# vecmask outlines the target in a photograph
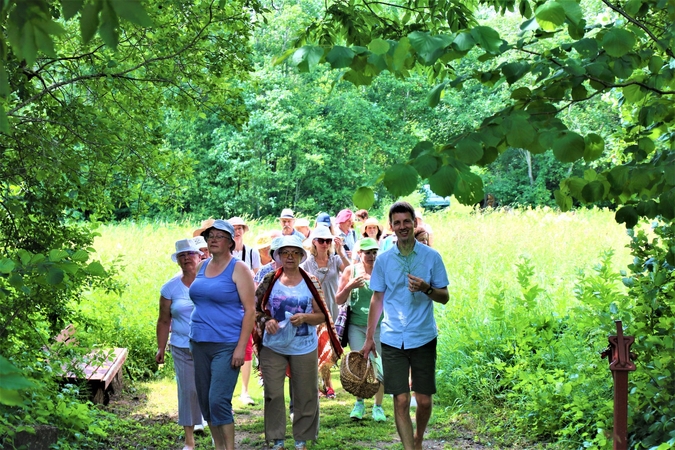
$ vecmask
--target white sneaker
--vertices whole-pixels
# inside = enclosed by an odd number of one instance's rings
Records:
[[[289,415],[291,423],[293,422],[294,418],[294,414],[292,411]]]
[[[417,404],[415,396],[411,396],[410,404],[410,408],[416,408],[417,406]]]
[[[255,401],[247,394],[244,394],[240,395],[240,400],[243,404],[248,405],[255,405]]]
[[[194,426],[194,431],[197,432],[204,432],[206,426],[208,426],[208,422],[204,421],[200,424],[198,424]]]

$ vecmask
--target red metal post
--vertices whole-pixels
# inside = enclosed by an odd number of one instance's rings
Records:
[[[628,372],[636,370],[635,364],[629,359],[631,358],[630,347],[634,341],[634,336],[623,336],[622,321],[615,321],[617,330],[617,336],[608,336],[609,344],[609,348],[602,353],[602,357],[608,358],[614,381],[614,415],[613,450],[627,450],[627,428],[628,406]]]

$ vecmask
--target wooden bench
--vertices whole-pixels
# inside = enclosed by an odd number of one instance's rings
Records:
[[[74,382],[84,379],[89,386],[92,394],[91,399],[95,404],[107,404],[111,393],[120,392],[123,387],[122,367],[128,355],[128,350],[124,348],[105,349],[101,348],[92,351],[80,361],[74,361],[70,367],[63,366],[63,377]],[[56,337],[56,341],[68,345],[77,345],[77,341],[74,336],[76,331],[73,326],[69,325]]]

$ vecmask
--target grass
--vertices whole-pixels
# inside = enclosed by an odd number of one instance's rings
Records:
[[[501,210],[478,213],[453,201],[452,207],[440,212],[425,214],[424,220],[434,229],[434,246],[442,255],[449,277],[450,302],[446,306],[436,305],[436,316],[440,331],[439,361],[447,359],[442,344],[464,339],[455,325],[459,323],[481,325],[488,320],[496,291],[508,296],[518,296],[521,288],[516,280],[517,264],[527,259],[534,268],[533,280],[544,290],[538,307],[558,316],[568,315],[576,303],[573,290],[579,270],[588,270],[599,261],[601,253],[611,250],[613,266],[618,270],[631,262],[625,229],[615,222],[611,211],[594,209],[563,213],[548,209]],[[143,395],[128,411],[117,410],[121,416],[131,418],[122,429],[115,431],[126,438],[116,448],[180,448],[180,428],[175,424],[176,404],[175,386],[170,363],[160,370],[154,365],[155,331],[160,286],[178,270],[170,258],[175,240],[191,236],[195,223],[131,222],[101,227],[95,246],[104,265],[120,263],[120,280],[127,288],[122,296],[92,291],[78,308],[86,316],[98,318],[108,333],[100,339],[110,339],[115,345],[129,348],[128,373],[134,378],[131,388]],[[492,420],[474,419],[471,404],[456,399],[448,403],[436,402],[429,434],[436,448],[481,448],[485,447],[540,448],[546,444],[533,444],[509,430],[507,417],[502,428]],[[392,419],[382,425],[369,420],[354,423],[347,418],[354,399],[338,387],[338,401],[321,400],[321,429],[319,442],[310,448],[326,449],[400,448]],[[242,435],[241,448],[260,448],[263,440],[261,406],[246,407],[235,402],[237,416],[237,433]],[[244,241],[252,243],[258,232],[278,227],[275,220],[248,223],[251,229]],[[253,375],[251,386],[252,396],[260,402],[262,395]],[[475,387],[485,389],[490,382],[478,373]],[[392,418],[391,400],[386,397],[384,407],[388,416]],[[140,381],[158,375],[169,375],[164,380]],[[200,437],[199,446],[210,446],[210,439]],[[160,428],[159,433],[143,426],[144,422]],[[135,440],[135,447],[124,447]]]

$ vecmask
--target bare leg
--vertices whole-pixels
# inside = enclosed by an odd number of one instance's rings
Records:
[[[395,419],[397,430],[405,450],[414,450],[414,439],[412,422],[410,416],[410,411],[409,407],[410,397],[410,393],[405,393],[394,396],[394,403]]]
[[[216,450],[234,450],[234,423],[222,425],[215,426],[209,425],[214,442]]]
[[[195,446],[194,435],[194,427],[192,426],[184,426],[185,434],[185,445],[182,450],[193,450]]]
[[[383,383],[380,383],[380,386],[376,394],[375,395],[375,404],[378,405],[382,405],[384,393],[384,387]]]
[[[418,393],[416,393],[417,406],[416,415],[416,432],[414,436],[415,450],[422,450],[422,443],[424,439],[424,434],[429,421],[432,410],[433,402],[431,396]]]
[[[242,383],[241,396],[249,396],[249,391],[248,389],[250,377],[252,369],[252,361],[245,361],[244,365],[241,368],[241,379]]]

